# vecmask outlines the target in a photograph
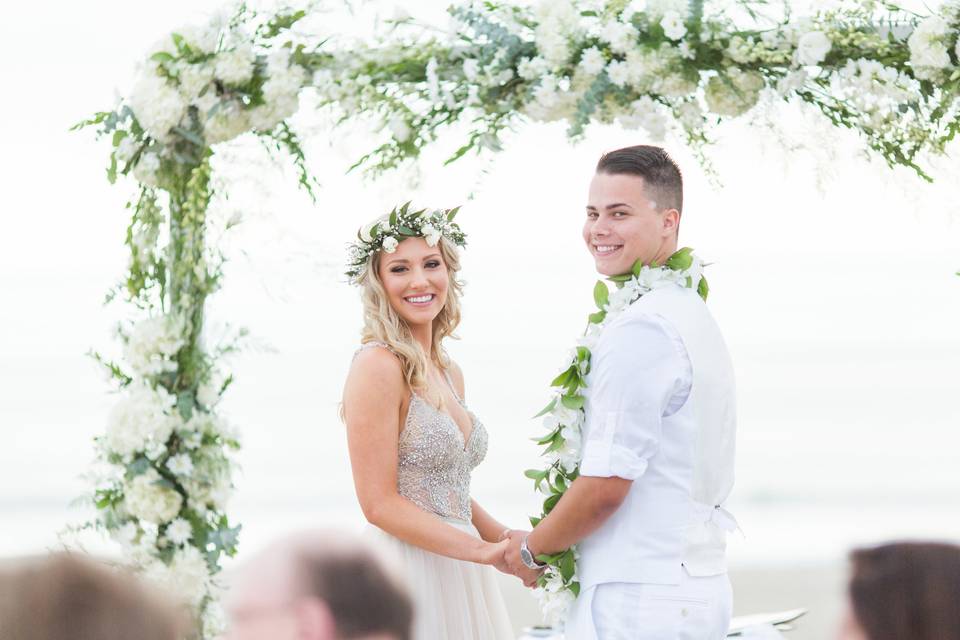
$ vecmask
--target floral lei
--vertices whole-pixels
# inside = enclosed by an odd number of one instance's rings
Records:
[[[435,246],[443,236],[460,248],[466,245],[466,236],[457,224],[453,221],[460,208],[431,210],[425,209],[410,211],[410,201],[401,206],[365,225],[358,232],[358,242],[351,244],[348,250],[349,255],[346,275],[351,283],[357,284],[366,267],[371,254],[381,249],[387,253],[393,253],[402,240],[412,237],[423,237],[429,246]]]
[[[642,264],[638,259],[629,273],[609,278],[617,287],[612,293],[603,281],[597,281],[593,296],[599,311],[590,314],[587,329],[568,358],[569,365],[550,383],[555,395],[548,405],[535,417],[543,417],[547,434],[536,442],[547,447],[543,453],[549,465],[543,470],[529,469],[524,474],[534,481],[536,490],[546,495],[540,516],[529,518],[534,528],[557,504],[571,483],[578,477],[581,457],[581,433],[585,420],[583,388],[591,366],[591,352],[605,327],[649,291],[667,286],[680,286],[696,290],[705,301],[710,290],[702,274],[703,264],[690,248],[685,247],[672,254],[662,266]],[[546,619],[554,623],[565,619],[570,606],[580,591],[576,565],[578,554],[575,546],[558,553],[538,555],[537,560],[548,565],[539,578],[537,594]]]

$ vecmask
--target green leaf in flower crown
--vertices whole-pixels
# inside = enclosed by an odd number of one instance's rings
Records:
[[[600,324],[605,319],[606,315],[606,311],[601,310],[597,312],[590,314],[588,318],[589,322],[593,324]]]
[[[411,205],[412,201],[408,201],[402,205],[399,213],[404,216],[408,213],[410,205]]]
[[[704,276],[702,276],[697,288],[697,291],[701,298],[705,301],[707,300],[709,293],[709,286],[707,280]]]
[[[600,310],[604,310],[609,300],[609,290],[603,281],[598,281],[595,285],[593,294],[596,305]]]
[[[409,227],[404,225],[399,225],[398,230],[401,235],[412,236],[418,236],[417,232],[413,229]]]
[[[561,397],[562,404],[569,409],[576,410],[582,409],[584,405],[584,400],[583,396],[578,395],[572,396],[565,395]]]
[[[392,227],[396,225],[397,223],[397,211],[395,208],[391,213],[389,219],[389,225]]]
[[[564,582],[571,580],[575,571],[575,558],[572,550],[568,550],[560,559],[560,572]]]
[[[447,213],[446,217],[448,221],[452,222],[461,208],[462,207],[458,206],[449,210]]]
[[[555,408],[557,401],[555,397],[548,405],[532,418],[538,418],[543,416],[550,412]]]
[[[631,273],[634,276],[639,276],[642,270],[643,265],[642,259],[639,259],[632,264]]]
[[[665,266],[673,270],[679,271],[683,271],[690,268],[693,263],[693,258],[692,254],[693,250],[689,247],[684,247],[676,252],[667,259]]]

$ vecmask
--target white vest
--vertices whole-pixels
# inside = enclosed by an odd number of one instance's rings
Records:
[[[692,367],[692,383],[686,402],[676,412],[662,419],[661,440],[644,473],[634,481],[622,505],[602,526],[579,543],[578,571],[582,589],[608,582],[679,584],[682,566],[693,576],[719,575],[726,571],[725,552],[727,532],[737,527],[731,515],[720,507],[732,490],[735,442],[735,386],[731,361],[719,328],[704,303],[693,290],[670,286],[649,292],[624,312],[622,318],[649,314],[658,316],[676,330],[684,345]],[[585,392],[588,430],[590,422],[590,375]]]

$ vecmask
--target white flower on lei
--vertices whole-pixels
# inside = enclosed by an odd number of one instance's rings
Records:
[[[182,507],[182,496],[176,491],[159,484],[161,477],[157,471],[151,468],[146,472],[135,477],[126,487],[124,493],[124,506],[130,514],[140,519],[157,524],[162,524],[171,520],[176,517]]]
[[[919,24],[908,39],[908,43],[911,55],[911,64],[914,68],[914,74],[921,79],[935,80],[939,75],[941,70],[950,65],[950,59],[946,41],[950,33],[950,27],[947,21],[939,16],[935,15],[927,18]]]
[[[799,38],[796,54],[799,64],[807,66],[817,65],[821,63],[832,48],[832,42],[828,36],[823,31],[809,31]]]
[[[188,521],[182,518],[176,518],[167,526],[165,535],[174,545],[184,545],[192,538],[192,529]]]
[[[383,249],[386,253],[391,254],[395,252],[399,243],[399,241],[394,237],[390,236],[383,239]]]
[[[229,51],[219,54],[215,60],[215,74],[217,78],[227,85],[237,86],[245,84],[253,77],[255,57],[255,52],[249,44],[244,43]]]
[[[564,587],[562,579],[558,572],[553,569],[547,570],[545,586],[535,590],[534,594],[538,601],[545,620],[548,624],[555,625],[567,618],[570,609],[576,598],[572,592]]]
[[[673,10],[665,12],[660,22],[666,36],[670,39],[676,41],[681,39],[688,32],[685,24],[683,14]]]
[[[137,380],[126,387],[120,400],[110,412],[105,435],[104,444],[109,451],[128,459],[136,452],[144,450],[152,444],[164,444],[178,424],[180,420],[169,413],[176,403],[176,398],[161,387],[153,390],[146,381]]]
[[[165,140],[171,128],[179,124],[186,112],[188,104],[176,87],[163,78],[157,75],[154,69],[147,67],[134,86],[129,99],[130,105],[138,121],[151,137],[160,140]]]
[[[124,357],[136,373],[142,375],[153,375],[176,370],[177,364],[170,359],[184,346],[183,332],[184,328],[181,321],[168,315],[143,319],[135,325],[127,341]]]

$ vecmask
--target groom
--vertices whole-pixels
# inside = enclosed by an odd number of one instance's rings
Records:
[[[550,513],[530,532],[512,532],[506,560],[514,571],[537,567],[536,556],[557,553],[575,544],[579,547],[578,574],[581,589],[566,626],[566,640],[658,639],[718,639],[726,637],[733,599],[725,565],[725,535],[736,526],[732,516],[721,507],[733,485],[735,422],[735,392],[732,366],[721,333],[696,290],[670,285],[648,292],[605,328],[592,352],[591,369],[585,391],[585,416],[580,474]],[[682,178],[678,167],[662,148],[637,145],[607,153],[600,160],[590,186],[582,236],[600,274],[610,276],[627,273],[636,260],[661,265],[677,250],[677,236],[682,210]]]

